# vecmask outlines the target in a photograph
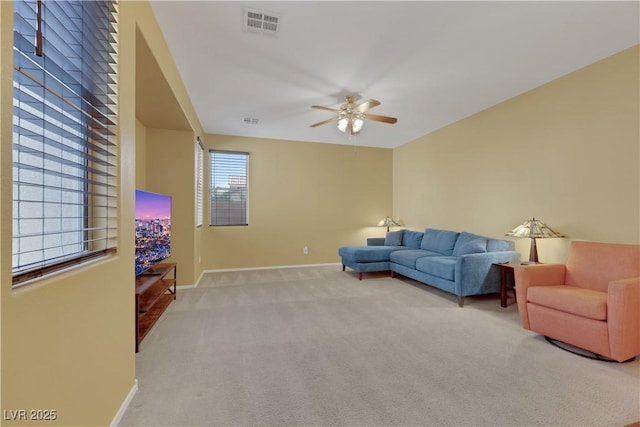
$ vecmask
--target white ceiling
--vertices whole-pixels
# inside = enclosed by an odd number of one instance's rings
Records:
[[[397,124],[390,124],[367,121],[356,142],[360,145],[379,147],[396,147],[636,44],[640,43],[639,2],[586,1],[551,2],[417,1],[405,2],[345,1],[150,1],[205,133],[343,144],[353,143],[333,123],[315,128],[310,124],[330,118],[332,113],[310,108],[314,105],[340,107],[346,94],[355,94],[361,100],[373,98],[382,102],[370,113],[398,117]],[[243,8],[268,11],[280,18],[277,36],[265,36],[243,31]],[[258,125],[244,124],[243,118],[258,118]]]

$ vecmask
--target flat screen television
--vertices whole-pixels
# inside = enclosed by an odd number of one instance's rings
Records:
[[[169,257],[171,250],[171,196],[144,191],[136,189],[135,202],[135,272],[136,276],[144,273],[151,274],[153,265]]]

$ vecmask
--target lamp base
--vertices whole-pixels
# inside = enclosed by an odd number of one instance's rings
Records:
[[[538,263],[538,257],[536,239],[535,237],[531,237],[531,242],[529,260],[530,263]]]

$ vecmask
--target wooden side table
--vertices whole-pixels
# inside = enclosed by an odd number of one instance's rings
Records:
[[[514,267],[521,264],[518,262],[507,262],[505,263],[494,263],[493,265],[497,266],[500,270],[501,282],[500,291],[501,303],[501,307],[507,307],[507,298],[508,282],[508,278],[511,277],[513,284],[513,288],[514,298],[517,300],[515,285],[514,271]]]

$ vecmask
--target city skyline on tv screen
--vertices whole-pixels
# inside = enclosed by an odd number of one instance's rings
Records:
[[[170,256],[171,236],[171,196],[152,193],[136,189],[135,218],[135,274],[138,275],[148,270],[155,264]]]
[[[136,194],[135,215],[136,219],[157,218],[169,218],[171,215],[171,198],[170,196],[138,190],[136,190]]]

